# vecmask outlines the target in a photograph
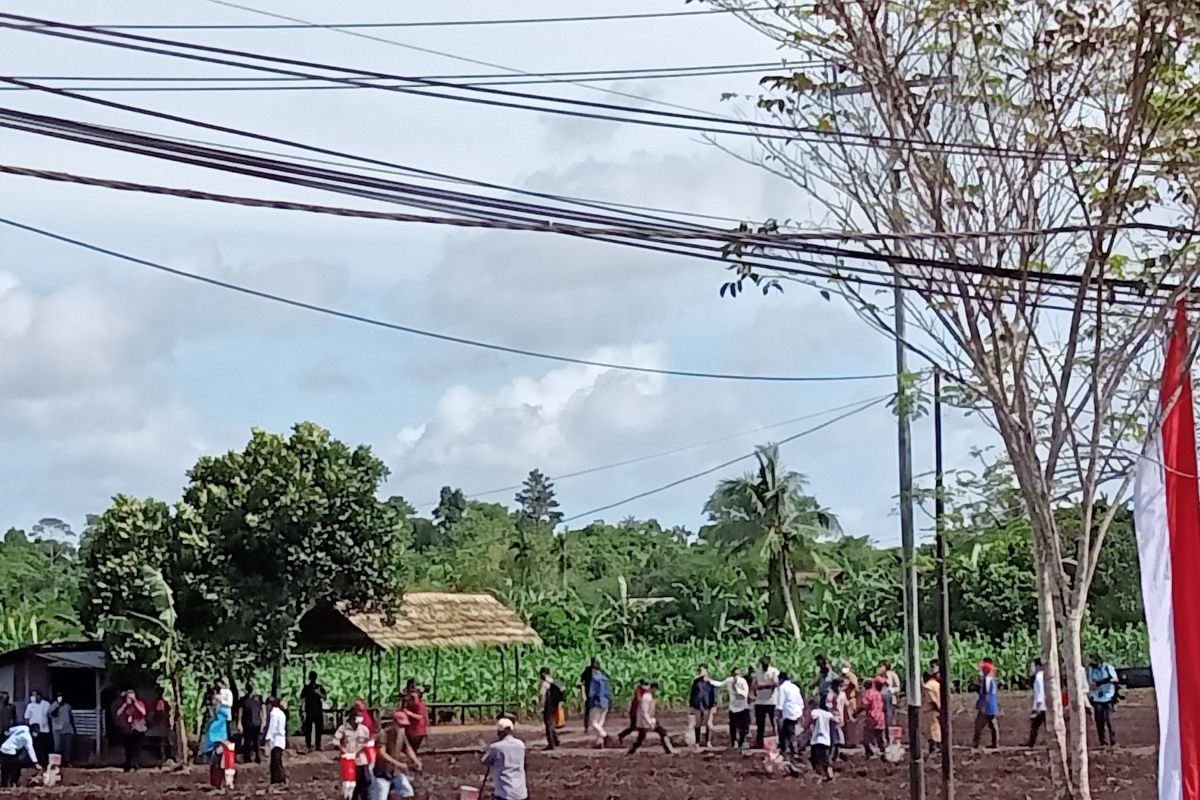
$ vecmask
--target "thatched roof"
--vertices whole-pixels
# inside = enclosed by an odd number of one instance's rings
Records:
[[[411,592],[405,594],[399,611],[390,626],[383,615],[370,613],[345,613],[333,607],[316,608],[301,620],[299,644],[304,649],[427,649],[457,647],[502,646],[518,644],[539,646],[543,643],[537,633],[514,612],[488,593]]]

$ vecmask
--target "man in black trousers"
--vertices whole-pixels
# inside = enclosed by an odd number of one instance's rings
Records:
[[[261,745],[263,714],[263,699],[254,689],[253,682],[248,680],[246,684],[246,692],[241,701],[240,708],[240,716],[242,736],[242,746],[244,763],[250,763],[251,759],[256,763],[261,763]]]

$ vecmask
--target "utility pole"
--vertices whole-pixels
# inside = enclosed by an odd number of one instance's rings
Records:
[[[904,575],[905,659],[910,787],[910,800],[925,800],[925,790],[920,715],[922,687],[921,683],[920,640],[914,522],[913,518],[911,433],[909,417],[905,333],[905,308],[899,268],[893,262],[894,288],[894,323],[897,393],[900,516]],[[893,200],[893,225],[898,229],[903,227],[903,213],[900,203],[900,172],[897,160],[893,160],[890,177]]]
[[[946,535],[944,525],[945,502],[943,494],[944,478],[941,389],[941,369],[934,368],[934,428],[935,450],[935,528],[940,604],[940,622],[938,636],[938,650],[940,695],[941,699],[939,712],[942,735],[941,750],[942,800],[954,800],[955,793],[952,748],[951,711],[951,684],[952,666],[950,658],[950,629],[949,590]]]

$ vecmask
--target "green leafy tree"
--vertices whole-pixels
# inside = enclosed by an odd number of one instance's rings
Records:
[[[554,527],[564,518],[554,492],[554,485],[539,469],[533,469],[523,483],[523,488],[514,498],[520,507],[517,513],[517,536],[512,545],[521,585],[527,586],[534,561],[538,556],[538,539],[552,536]],[[556,554],[560,585],[566,587],[567,558],[565,539],[559,538]]]
[[[206,558],[212,588],[237,602],[231,621],[238,629],[221,639],[238,638],[259,663],[271,663],[275,670],[272,691],[278,691],[278,667],[290,651],[293,636],[301,618],[319,603],[340,603],[353,610],[372,608],[387,612],[401,600],[408,531],[396,507],[377,499],[376,493],[389,471],[367,446],[350,447],[314,423],[297,423],[289,437],[255,429],[246,448],[220,456],[201,458],[191,470],[181,506],[181,525],[211,542]]]
[[[801,627],[795,604],[794,591],[796,569],[814,566],[814,545],[818,537],[841,531],[836,517],[803,492],[807,479],[800,473],[783,469],[776,445],[769,445],[756,450],[758,469],[740,478],[722,481],[705,506],[710,522],[700,533],[706,540],[723,541],[739,548],[755,547],[766,566],[766,576],[772,598],[781,598],[793,634],[798,642],[801,637]]]
[[[440,491],[439,502],[433,513],[433,520],[444,529],[448,529],[458,524],[463,518],[467,509],[467,502],[461,489],[456,489],[449,486],[443,486]]]

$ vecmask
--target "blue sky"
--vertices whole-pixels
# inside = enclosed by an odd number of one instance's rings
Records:
[[[890,382],[773,385],[660,378],[482,352],[323,318],[180,281],[5,227],[0,238],[0,524],[27,527],[43,516],[60,516],[78,527],[116,492],[175,499],[196,456],[241,446],[253,426],[282,431],[298,420],[313,419],[348,441],[370,443],[393,470],[384,494],[399,493],[418,504],[434,499],[443,483],[474,492],[519,482],[533,466],[554,475],[724,436],[884,393]],[[164,263],[384,319],[518,347],[671,368],[804,374],[884,373],[892,365],[892,344],[867,330],[849,310],[799,286],[769,298],[720,299],[723,270],[712,264],[539,234],[469,231],[221,206],[2,176],[0,216]],[[375,91],[125,94],[119,100],[429,169],[542,190],[746,218],[808,218],[809,208],[800,191],[683,132],[562,119]],[[702,17],[571,25],[395,30],[378,35],[532,71],[764,61],[779,57],[767,42],[726,14]],[[894,421],[882,406],[785,447],[788,465],[810,475],[812,491],[856,533],[897,541]],[[0,131],[4,163],[267,197],[372,207],[370,203]],[[440,74],[489,70],[325,30],[167,34],[194,41],[397,73]],[[8,75],[232,75],[215,67],[2,31],[0,67]],[[758,435],[559,483],[560,501],[569,516],[745,453],[765,437]],[[54,3],[55,18],[84,23],[261,22],[259,17],[199,0],[108,4]],[[184,127],[25,92],[0,92],[4,106],[175,135],[198,136]],[[694,528],[715,481],[733,469],[606,513],[610,520],[634,514]],[[754,90],[753,75],[620,85],[621,90],[725,113],[721,92]],[[682,4],[665,0],[578,0],[570,13],[679,10]],[[456,0],[422,7],[442,19],[495,16],[495,3]],[[395,19],[396,3],[362,2],[337,8],[342,22]],[[332,22],[328,3],[255,0],[256,5],[300,17]],[[962,461],[981,434],[950,417],[948,459]],[[504,16],[562,14],[561,2],[521,0],[504,4]],[[929,426],[918,422],[916,466],[928,468]],[[12,13],[49,14],[44,3],[8,3]],[[544,90],[588,99],[604,97],[572,85]]]

